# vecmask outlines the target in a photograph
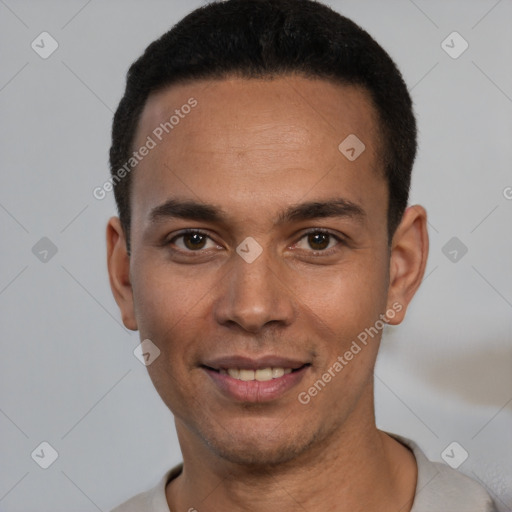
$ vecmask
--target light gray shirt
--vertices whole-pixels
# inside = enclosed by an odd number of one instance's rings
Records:
[[[411,449],[416,459],[418,471],[414,503],[411,512],[496,512],[493,501],[483,487],[473,480],[444,464],[431,462],[413,441],[393,434],[394,438]],[[110,512],[170,512],[167,502],[165,492],[166,484],[181,473],[182,464],[166,472],[155,488],[137,495],[115,508]]]

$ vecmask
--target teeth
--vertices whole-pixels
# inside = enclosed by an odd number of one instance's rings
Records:
[[[255,379],[258,381],[267,381],[272,380],[272,369],[270,368],[266,368],[264,369],[260,369],[256,370],[255,375]]]
[[[272,377],[274,378],[278,378],[283,376],[284,374],[284,369],[282,368],[272,368]]]
[[[250,381],[254,380],[255,376],[255,371],[253,370],[240,369],[239,371],[239,375],[238,379],[244,381]]]
[[[249,369],[240,369],[236,368],[220,369],[219,372],[224,375],[228,375],[233,378],[244,381],[267,381],[281,377],[292,372],[291,368],[274,367],[276,368],[267,367],[267,368],[255,370]]]

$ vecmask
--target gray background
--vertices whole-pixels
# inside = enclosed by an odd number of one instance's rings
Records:
[[[101,202],[91,192],[108,178],[108,150],[112,115],[121,96],[127,68],[146,46],[201,1],[44,1],[0,0],[1,69],[0,74],[1,153],[0,223],[1,227],[0,306],[1,324],[0,393],[0,509],[4,511],[106,511],[123,500],[155,484],[164,471],[181,460],[171,416],[155,392],[144,367],[133,355],[139,336],[124,329],[109,288],[106,270],[104,232],[107,218],[115,213],[112,193]],[[400,1],[331,1],[333,7],[362,25],[392,54],[412,91],[420,129],[420,151],[415,169],[411,202],[425,205],[429,213],[431,249],[426,276],[403,325],[387,330],[376,370],[377,417],[380,428],[414,438],[430,458],[441,461],[441,452],[455,440],[470,454],[459,469],[482,482],[494,496],[501,511],[512,510],[512,227],[512,66],[512,1]],[[469,48],[455,60],[444,51],[440,43],[455,30],[469,43]],[[48,470],[39,467],[30,455],[45,440],[60,454]],[[60,47],[45,60],[30,47],[42,31],[49,32]],[[41,262],[31,249],[45,236],[57,247],[57,253]],[[458,261],[453,262],[442,251],[451,237],[459,238]],[[460,258],[460,242],[469,250]]]

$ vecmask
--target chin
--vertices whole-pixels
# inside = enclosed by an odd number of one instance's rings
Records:
[[[318,434],[313,432],[283,431],[278,432],[278,427],[271,431],[259,430],[252,430],[248,432],[241,430],[234,432],[225,431],[216,436],[211,430],[208,434],[202,433],[202,437],[211,451],[217,456],[229,462],[250,468],[254,470],[267,468],[285,464],[295,459],[306,452],[317,440]]]
[[[236,446],[233,445],[229,446],[209,441],[209,448],[219,457],[234,464],[250,467],[255,469],[272,467],[284,464],[294,459],[303,451],[303,447],[290,444],[273,447],[259,445],[252,444],[240,444]]]

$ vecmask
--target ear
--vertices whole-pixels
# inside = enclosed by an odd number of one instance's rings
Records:
[[[409,304],[420,285],[424,275],[427,261],[429,245],[427,226],[427,215],[425,209],[417,204],[407,208],[399,225],[392,239],[390,261],[390,276],[387,307],[395,312],[395,316],[388,319],[388,323],[395,325],[402,322]]]
[[[107,261],[110,285],[115,299],[120,309],[122,320],[126,328],[133,330],[137,330],[137,326],[134,311],[133,293],[130,278],[130,258],[127,252],[125,235],[122,226],[118,217],[112,217],[108,222],[106,231],[107,253]]]

